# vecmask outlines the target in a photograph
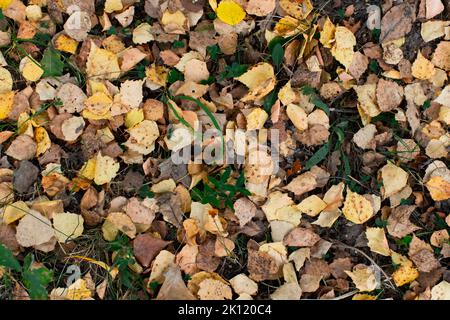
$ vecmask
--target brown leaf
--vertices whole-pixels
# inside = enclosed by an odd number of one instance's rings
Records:
[[[181,270],[190,275],[192,275],[198,272],[200,270],[198,269],[196,261],[199,250],[197,245],[185,245],[181,250],[176,256],[176,263],[180,266]]]
[[[380,42],[386,42],[398,39],[404,36],[411,31],[412,24],[415,20],[415,8],[408,3],[402,3],[402,4],[392,7],[383,17],[381,21],[381,27]]]
[[[167,246],[171,242],[154,237],[149,234],[139,234],[133,241],[133,253],[139,263],[145,267],[148,267],[161,250]]]
[[[424,272],[430,272],[435,269],[440,267],[441,266],[437,259],[435,258],[433,253],[428,250],[424,249],[423,249],[411,256],[411,259],[417,267],[419,271]]]
[[[11,225],[7,225],[2,223],[0,223],[0,243],[4,245],[12,251],[17,253],[20,249],[20,248],[19,244],[16,239],[16,234],[14,229]]]
[[[241,227],[242,227],[252,220],[256,213],[257,208],[256,207],[254,203],[247,198],[240,198],[235,202],[233,206],[234,208],[236,217],[239,219],[239,223]]]
[[[255,250],[254,247],[252,250],[252,240],[250,240],[248,244],[248,259],[247,266],[249,273],[249,277],[255,281],[259,282],[260,281],[274,279],[278,278],[279,267],[277,263],[268,253]]]
[[[311,247],[315,244],[320,240],[320,236],[317,235],[317,234],[310,230],[305,228],[298,227],[296,228],[295,228],[287,234],[284,238],[283,243],[288,246],[305,247]]]
[[[126,213],[131,219],[135,224],[142,224],[150,226],[155,218],[155,214],[159,207],[156,204],[156,200],[147,198],[143,201],[139,201],[138,198],[132,197],[128,202],[125,208]]]
[[[18,160],[29,160],[35,157],[37,145],[31,137],[25,134],[22,134],[12,141],[11,145],[9,147],[6,151],[6,154]]]
[[[158,295],[156,300],[196,300],[196,299],[189,290],[186,286],[183,280],[181,275],[180,268],[175,265],[170,266],[165,274],[165,280],[159,291]]]
[[[376,92],[377,102],[380,109],[384,112],[390,111],[398,107],[401,103],[403,99],[403,88],[395,82],[382,79],[378,81]]]
[[[93,187],[89,187],[88,191],[87,189],[86,191],[82,198],[80,202],[80,207],[82,210],[85,209],[90,209],[97,205],[98,199],[98,192]]]
[[[338,258],[333,260],[333,262],[329,264],[329,266],[331,270],[332,275],[337,279],[341,278],[343,279],[347,278],[348,274],[344,272],[347,271],[351,271],[353,266],[353,264],[350,258]]]
[[[390,235],[399,238],[401,238],[417,230],[421,229],[421,228],[413,224],[409,219],[410,216],[415,209],[415,206],[402,205],[394,209],[388,218],[387,225],[387,230]]]
[[[209,238],[207,241],[198,247],[198,254],[196,258],[196,264],[199,269],[204,270],[210,272],[214,272],[218,267],[221,261],[222,260],[215,255],[215,241]]]
[[[317,186],[317,182],[315,176],[310,172],[306,172],[302,174],[293,179],[288,185],[283,188],[287,190],[294,193],[297,197],[316,188]]]

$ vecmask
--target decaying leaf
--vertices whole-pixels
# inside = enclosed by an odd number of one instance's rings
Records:
[[[392,212],[388,218],[387,225],[387,230],[390,235],[396,237],[401,238],[421,228],[412,223],[409,218],[415,209],[415,206],[401,205],[403,206],[396,207]]]

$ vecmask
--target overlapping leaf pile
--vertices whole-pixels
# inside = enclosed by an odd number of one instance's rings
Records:
[[[448,165],[450,106],[450,26],[448,1],[434,0],[393,2],[383,0],[380,7],[363,1],[257,0],[81,0],[0,0],[0,151],[0,297],[18,299],[304,299],[450,299],[450,214],[450,172]],[[277,129],[279,134],[278,160],[268,147],[239,154],[259,161],[243,164],[174,164],[169,154],[194,143],[196,129],[219,128],[222,137],[203,141],[203,147],[225,146],[235,138],[226,135],[226,129],[258,130]],[[57,266],[70,264],[80,267],[81,278],[65,283],[66,273]]]

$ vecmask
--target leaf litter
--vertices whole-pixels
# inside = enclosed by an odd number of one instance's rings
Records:
[[[448,167],[450,91],[450,30],[449,9],[442,0],[420,0],[417,6],[404,2],[382,1],[379,5],[345,1],[275,0],[165,1],[82,0],[75,8],[65,1],[1,1],[0,42],[0,198],[0,278],[13,280],[17,287],[10,293],[0,288],[0,298],[19,293],[33,299],[117,299],[127,289],[128,298],[205,300],[260,299],[378,299],[433,300],[450,299],[450,279],[448,275],[450,216],[450,172]],[[227,128],[263,133],[265,129],[278,130],[278,159],[270,149],[238,151],[239,155],[259,160],[253,163],[171,163],[170,154],[195,143],[195,129],[218,128],[220,137],[203,141],[202,149],[217,146],[221,155],[237,137],[229,137]],[[49,268],[68,259],[78,262],[84,276],[70,286],[60,283],[61,275]]]

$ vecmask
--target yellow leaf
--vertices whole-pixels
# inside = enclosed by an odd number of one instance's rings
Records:
[[[56,236],[59,242],[63,242],[70,241],[82,235],[84,229],[83,226],[84,221],[83,217],[79,214],[67,213],[58,213],[53,215],[53,224],[55,231]]]
[[[375,300],[377,299],[376,296],[371,295],[367,294],[355,294],[352,298],[352,300]]]
[[[308,124],[307,115],[304,109],[297,105],[293,104],[289,104],[286,109],[286,113],[288,117],[297,129],[301,132],[307,129],[308,129]]]
[[[324,47],[328,48],[332,47],[331,43],[333,42],[335,35],[336,28],[335,26],[329,18],[328,16],[320,33],[320,41]]]
[[[416,78],[418,79],[425,80],[432,78],[435,73],[435,68],[432,62],[428,60],[421,54],[420,50],[419,49],[418,54],[416,59],[412,65],[411,70],[412,75]]]
[[[176,12],[172,13],[168,10],[166,10],[163,14],[161,20],[161,24],[164,26],[170,25],[174,25],[183,30],[187,19],[185,15],[184,15],[182,11],[178,10]]]
[[[373,208],[370,202],[365,198],[357,193],[348,190],[344,204],[343,211],[344,216],[350,221],[356,224],[361,224],[369,220],[373,216],[374,212]]]
[[[105,240],[109,241],[113,241],[116,237],[119,230],[131,238],[134,238],[136,234],[136,228],[134,224],[129,216],[121,212],[111,212],[107,217],[102,227],[103,236]]]
[[[131,110],[126,114],[125,119],[125,125],[127,128],[131,128],[138,124],[139,123],[144,120],[144,114],[142,109],[138,109],[136,108]]]
[[[28,213],[29,209],[25,202],[21,201],[17,201],[17,202],[7,205],[5,209],[4,208],[3,218],[3,222],[6,224],[10,224],[20,219]]]
[[[102,185],[110,182],[116,176],[120,166],[114,159],[108,156],[102,156],[100,152],[97,155],[95,167],[95,173],[94,182],[98,185]]]
[[[78,45],[77,41],[64,34],[61,34],[55,39],[54,44],[56,49],[62,51],[74,54],[76,53]]]
[[[419,271],[413,265],[412,261],[405,257],[395,252],[392,252],[392,262],[395,264],[400,266],[394,273],[393,271],[392,277],[397,287],[399,287],[412,282],[419,276]]]
[[[356,39],[353,33],[348,29],[341,26],[337,26],[335,32],[335,43],[331,50],[332,55],[343,65],[348,69],[352,62],[354,53],[353,48],[356,44]]]
[[[278,98],[282,104],[287,106],[288,105],[292,103],[296,100],[297,96],[294,90],[292,89],[290,80],[288,81],[286,85],[281,88],[278,94]]]
[[[109,80],[113,80],[118,78],[121,71],[119,66],[118,59],[117,55],[110,51],[103,49],[97,47],[94,42],[91,42],[91,47],[89,55],[87,61],[86,66],[86,70],[88,78],[96,80],[100,80],[102,79]]]
[[[147,79],[158,86],[165,86],[167,79],[169,71],[168,69],[162,66],[156,66],[156,64],[152,64],[151,66],[146,68],[146,75]]]
[[[218,18],[225,23],[231,25],[235,25],[241,22],[245,18],[246,14],[244,10],[240,5],[235,2],[231,0],[223,0],[218,5],[216,13]]]
[[[218,6],[217,1],[218,0],[208,0],[209,4],[213,11],[216,11]]]
[[[96,158],[92,158],[88,160],[79,171],[78,175],[83,178],[87,179],[92,180],[95,178]]]
[[[353,87],[357,94],[360,108],[363,113],[369,117],[374,117],[380,114],[381,111],[376,103],[376,84],[366,84],[362,85],[356,86]]]
[[[37,127],[34,132],[34,136],[37,144],[36,152],[36,156],[38,157],[47,151],[51,146],[51,141],[49,136],[46,130],[42,127]]]
[[[274,31],[279,35],[285,37],[293,36],[293,35],[306,31],[307,27],[307,24],[303,23],[302,23],[296,19],[290,16],[286,16],[282,18],[275,24]]]
[[[123,5],[121,0],[106,0],[105,3],[104,12],[109,13],[116,12],[114,11],[119,11],[123,9]]]
[[[383,228],[367,228],[366,231],[366,236],[368,240],[368,245],[371,251],[380,254],[384,256],[390,256],[391,251],[390,251],[386,236]]]
[[[146,155],[150,153],[154,150],[154,144],[156,140],[159,136],[159,130],[157,125],[155,121],[149,120],[144,120],[130,129],[129,130],[130,136],[128,140],[123,144],[128,148],[133,151]]]
[[[8,6],[12,3],[13,0],[0,0],[0,7],[1,9],[5,9],[9,7]]]
[[[313,9],[313,6],[310,0],[305,0],[301,1],[297,0],[280,0],[280,4],[281,8],[285,11],[287,15],[295,17],[297,19],[305,19]]]
[[[15,94],[14,90],[10,92],[6,93],[1,93],[0,96],[0,120],[3,120],[7,118],[12,109]]]
[[[438,176],[433,176],[426,184],[426,186],[433,200],[438,201],[444,201],[450,198],[450,183],[443,178]]]
[[[103,92],[96,92],[84,102],[86,108],[82,112],[83,117],[87,119],[97,120],[108,119],[112,117],[110,111],[113,101],[109,96]]]
[[[261,108],[255,108],[246,116],[247,124],[247,130],[257,130],[262,129],[268,117],[268,114]]]
[[[33,82],[38,81],[41,77],[43,75],[44,71],[39,64],[35,61],[34,61],[27,57],[24,57],[21,61],[19,67],[20,71],[25,79]]]
[[[82,279],[78,279],[78,280],[68,287],[68,291],[66,297],[67,299],[72,300],[82,300],[87,299],[92,297],[92,293],[87,287],[86,281]]]
[[[268,63],[264,62],[255,65],[242,75],[236,78],[235,79],[246,85],[249,89],[249,93],[240,100],[244,102],[255,100],[259,100],[268,94],[275,87],[276,81],[274,70],[272,65]]]
[[[316,195],[311,195],[300,202],[297,207],[301,212],[313,217],[317,216],[321,211],[327,207],[327,203],[326,203]]]
[[[159,283],[163,283],[165,279],[165,273],[166,271],[169,267],[171,265],[175,262],[175,255],[172,253],[166,250],[162,250],[155,258],[152,264],[152,267],[149,280],[149,284],[155,281]]]
[[[0,94],[8,93],[11,92],[11,91],[13,87],[13,82],[11,74],[8,70],[0,66]]]

